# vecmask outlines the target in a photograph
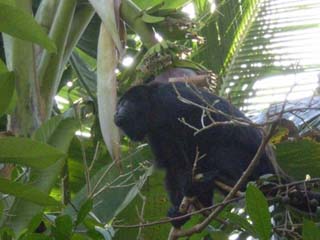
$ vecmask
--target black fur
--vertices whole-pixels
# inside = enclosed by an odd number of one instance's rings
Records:
[[[211,206],[215,179],[219,180],[231,186],[235,184],[254,156],[262,140],[262,133],[254,127],[246,127],[234,125],[222,125],[210,128],[194,136],[195,130],[180,121],[182,120],[201,130],[202,124],[207,125],[214,121],[218,122],[229,121],[228,117],[220,113],[211,113],[211,120],[208,116],[204,116],[201,108],[181,101],[177,97],[176,89],[182,97],[202,106],[212,105],[220,111],[238,118],[247,119],[242,112],[225,100],[206,91],[187,86],[182,83],[175,83],[176,91],[172,84],[162,83],[153,83],[155,84],[136,86],[126,92],[119,102],[115,116],[115,122],[132,140],[141,141],[146,137],[155,156],[155,162],[158,167],[165,169],[166,173],[166,187],[173,206],[167,214],[171,217],[179,216],[179,206],[184,196],[196,196],[204,206]],[[249,181],[256,179],[261,175],[275,172],[266,152],[261,158]],[[192,171],[197,149],[202,157],[197,163],[195,174],[201,173],[203,177],[201,181],[192,181]],[[181,226],[187,219],[172,222],[175,227]]]

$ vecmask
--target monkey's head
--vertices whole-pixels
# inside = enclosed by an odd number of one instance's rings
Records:
[[[114,122],[128,137],[134,141],[139,141],[143,140],[147,133],[150,128],[151,120],[151,104],[150,102],[151,98],[150,87],[146,85],[140,85],[142,86],[137,86],[130,89],[121,97],[117,105],[116,112],[114,116]]]

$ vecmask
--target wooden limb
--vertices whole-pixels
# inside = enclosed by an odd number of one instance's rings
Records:
[[[171,228],[168,236],[168,240],[174,240],[179,239],[175,236],[178,235],[175,233],[180,231],[180,229],[172,227]]]
[[[216,186],[222,190],[227,192],[230,193],[233,188],[233,187],[230,186],[224,183],[217,180],[215,180],[214,183]],[[243,197],[245,194],[243,192],[239,191],[238,190],[235,194],[236,197]]]

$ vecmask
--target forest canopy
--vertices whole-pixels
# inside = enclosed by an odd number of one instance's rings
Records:
[[[297,0],[113,0],[0,0],[0,215],[0,239],[187,239],[269,239],[273,236],[278,239],[320,239],[319,221],[320,125],[320,100],[319,93],[320,71],[319,48],[320,4],[318,0],[301,1]],[[224,121],[224,125],[249,126],[263,131],[261,146],[269,146],[280,167],[290,177],[290,181],[281,182],[276,174],[264,175],[241,188],[242,180],[230,186],[222,182],[223,193],[215,192],[213,205],[203,210],[192,201],[193,210],[186,213],[192,218],[180,229],[173,229],[165,213],[170,204],[164,184],[164,173],[153,165],[154,156],[147,141],[135,142],[123,134],[114,123],[117,101],[133,86],[156,82],[185,82],[223,98],[241,110],[249,121],[244,121],[231,117]],[[258,163],[262,153],[257,150],[251,162]],[[213,105],[202,108],[203,112],[217,110]],[[249,166],[244,172],[250,175],[255,170]],[[217,123],[213,121],[206,128],[213,127]]]

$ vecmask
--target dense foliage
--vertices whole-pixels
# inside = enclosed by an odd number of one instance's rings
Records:
[[[134,84],[147,82],[166,70],[177,67],[191,69],[195,73],[206,76],[210,82],[211,90],[224,95],[231,90],[230,98],[240,106],[246,95],[236,96],[240,90],[250,94],[251,89],[243,85],[253,86],[257,78],[252,78],[230,84],[236,80],[233,76],[244,76],[241,66],[238,49],[242,46],[246,54],[254,57],[264,55],[256,49],[246,47],[254,42],[254,30],[260,31],[257,13],[268,14],[267,6],[272,6],[274,1],[245,0],[193,1],[194,17],[190,18],[185,12],[191,10],[188,0],[134,0],[99,0],[0,0],[0,96],[0,216],[0,239],[166,239],[170,230],[169,220],[164,219],[168,201],[163,185],[163,174],[152,168],[150,150],[146,144],[136,144],[122,137],[113,123],[113,118],[117,97]],[[286,196],[296,189],[278,185],[279,191],[277,197],[267,198],[259,188],[275,176],[264,176],[260,182],[250,184],[245,194],[238,199],[229,201],[210,224],[201,233],[192,235],[189,239],[226,239],[230,236],[238,236],[242,239],[251,236],[261,239],[269,239],[272,234],[288,239],[318,239],[320,235],[318,227],[319,217],[318,209],[310,216],[309,211],[303,212],[287,205]],[[274,107],[273,112],[284,118],[277,122],[277,130],[271,139],[282,167],[294,178],[302,193],[319,190],[319,179],[310,179],[320,173],[319,116],[319,99],[313,95],[312,104],[301,105],[302,111],[297,112],[290,106],[279,108]],[[184,227],[188,229],[203,220],[203,216],[197,214]],[[264,68],[255,69],[257,76],[271,76],[280,72],[263,72]],[[304,202],[318,208],[319,204],[315,197]],[[320,4],[314,3],[303,7],[318,9]],[[216,194],[217,204],[223,200],[222,195]],[[280,206],[271,212],[270,205]],[[289,27],[276,30],[285,33]],[[319,70],[319,62],[312,67]],[[259,32],[259,42],[264,32]],[[320,21],[316,16],[311,21]]]

